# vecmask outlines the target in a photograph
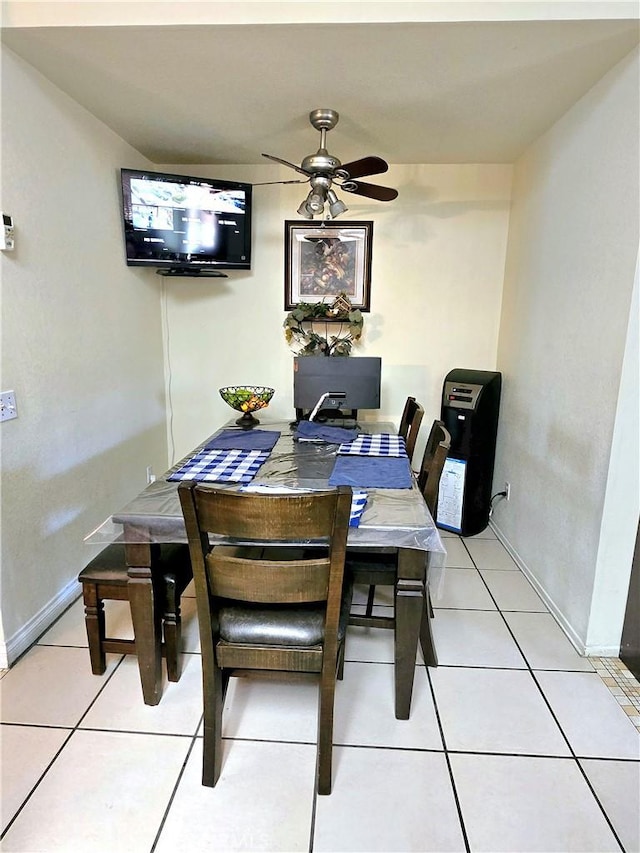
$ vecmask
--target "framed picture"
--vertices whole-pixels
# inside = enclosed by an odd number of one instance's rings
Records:
[[[285,310],[292,310],[299,302],[314,303],[325,301],[330,304],[340,293],[345,293],[353,306],[364,312],[370,312],[370,284],[373,222],[353,222],[312,224],[298,221],[285,221]]]

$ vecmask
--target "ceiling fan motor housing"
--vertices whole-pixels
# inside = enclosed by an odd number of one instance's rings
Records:
[[[327,150],[321,148],[315,154],[305,157],[301,164],[302,170],[311,174],[316,174],[331,173],[337,168],[341,167],[341,161],[337,158],[328,154]]]

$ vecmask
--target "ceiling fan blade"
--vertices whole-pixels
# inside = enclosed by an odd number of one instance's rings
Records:
[[[340,167],[340,171],[344,171],[348,173],[350,179],[355,179],[362,177],[384,173],[388,170],[388,163],[381,158],[376,156],[368,156],[352,162],[344,164]]]
[[[380,201],[391,201],[397,198],[398,194],[397,190],[388,187],[380,186],[358,181],[349,181],[342,185],[341,189],[352,193],[374,199]]]
[[[271,185],[280,184],[300,184],[307,183],[309,179],[307,178],[306,180],[300,179],[296,179],[285,181],[277,181],[263,182],[253,183],[250,185],[255,186]]]
[[[287,161],[269,154],[264,154],[263,152],[262,156],[271,160],[279,163],[288,167],[292,168],[296,171],[309,177],[308,173],[299,167]]]

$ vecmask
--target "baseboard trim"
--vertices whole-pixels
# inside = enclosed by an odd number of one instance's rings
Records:
[[[497,537],[532,585],[549,610],[561,629],[565,634],[576,650],[582,656],[599,656],[603,657],[610,656],[617,657],[620,650],[612,651],[594,650],[586,647],[584,642],[578,635],[559,609],[546,590],[531,571],[504,533],[492,519],[490,525]]]
[[[0,668],[7,669],[29,648],[30,648],[53,623],[81,594],[81,586],[77,579],[73,579],[17,632],[4,643],[0,643]]]
[[[615,658],[620,658],[620,648],[617,646],[614,647],[593,645],[595,646],[588,646],[585,651],[586,656],[592,657]]]

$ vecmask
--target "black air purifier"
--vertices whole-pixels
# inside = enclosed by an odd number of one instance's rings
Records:
[[[437,517],[438,526],[466,536],[472,536],[484,530],[488,526],[495,454],[501,387],[501,374],[497,372],[455,369],[445,376],[442,397],[441,418],[451,436],[450,451],[441,477]]]

